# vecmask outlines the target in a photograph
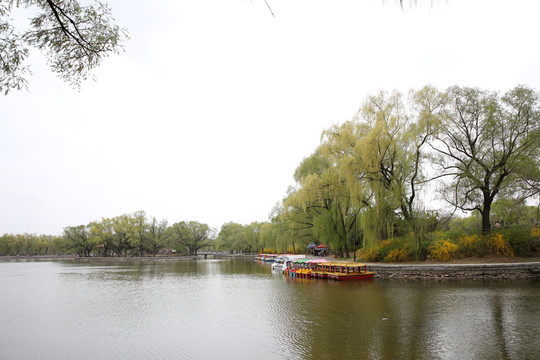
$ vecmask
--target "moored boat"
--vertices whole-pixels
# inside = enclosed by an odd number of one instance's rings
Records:
[[[328,273],[330,272],[332,263],[328,261],[324,262],[319,262],[315,264],[315,268],[312,272],[312,277],[324,279],[328,277]]]
[[[356,280],[369,279],[374,276],[374,272],[367,269],[367,264],[350,262],[330,262],[325,259],[298,259],[293,261],[289,260],[285,260],[285,267],[282,272],[285,276],[297,278],[314,278],[338,280]]]
[[[276,254],[267,254],[261,253],[256,256],[256,260],[266,262],[273,262],[279,256]]]
[[[281,271],[285,270],[285,269],[289,263],[296,260],[301,259],[307,257],[304,255],[288,254],[284,254],[277,257],[271,267],[273,271],[274,270],[277,271]]]
[[[264,258],[264,262],[274,262],[278,256],[277,254],[269,254]]]
[[[338,280],[354,280],[369,279],[374,276],[374,272],[367,270],[367,264],[355,263],[338,263],[333,262],[327,263],[329,270],[326,275],[329,279]]]

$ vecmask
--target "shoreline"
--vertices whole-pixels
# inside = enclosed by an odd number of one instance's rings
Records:
[[[22,255],[18,256],[14,255],[7,255],[0,256],[0,261],[5,260],[57,260],[70,261],[68,260],[87,262],[93,261],[100,262],[127,262],[176,261],[185,261],[221,259],[253,259],[255,255],[233,254],[217,253],[219,254],[199,254],[196,256],[185,255],[163,256],[106,256],[75,257],[72,255]]]
[[[403,264],[382,264],[368,263],[368,269],[375,272],[375,278],[396,279],[437,279],[441,280],[458,279],[483,280],[505,280],[528,279],[540,279],[540,262],[517,262],[513,263],[479,263],[473,264],[469,263],[459,264],[425,264],[421,265]]]
[[[429,279],[445,280],[458,279],[481,280],[507,280],[526,279],[533,280],[540,279],[540,261],[532,261],[467,263],[421,263],[417,264],[405,263],[367,263],[369,270],[375,272],[374,278],[385,279]],[[205,253],[197,256],[167,256],[145,257],[90,257],[74,258],[68,255],[20,256],[0,256],[0,261],[9,260],[31,260],[93,262],[160,262],[205,260]],[[253,259],[254,255],[236,254],[207,254],[206,259]]]

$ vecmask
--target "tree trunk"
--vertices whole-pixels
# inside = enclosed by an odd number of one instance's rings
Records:
[[[493,201],[493,197],[491,197],[489,193],[484,192],[484,199],[483,208],[481,213],[482,217],[482,233],[485,234],[489,234],[491,230],[490,217],[490,211],[491,205]]]
[[[425,250],[422,245],[423,235],[414,234],[416,235],[418,244],[417,249],[417,255],[419,260],[424,261],[427,259],[427,255]]]

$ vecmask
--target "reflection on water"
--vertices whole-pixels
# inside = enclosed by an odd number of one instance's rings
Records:
[[[539,303],[540,287],[538,281],[506,281],[496,282],[450,281],[446,282],[378,280],[340,283],[321,280],[289,279],[272,272],[268,265],[252,261],[209,260],[196,262],[102,263],[43,262],[0,262],[0,359],[97,359],[344,359],[534,359],[540,352],[540,346],[536,340],[540,332]]]

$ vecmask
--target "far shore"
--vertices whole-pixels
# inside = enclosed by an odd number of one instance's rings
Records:
[[[60,260],[91,261],[108,261],[112,262],[121,261],[128,261],[132,262],[143,261],[180,261],[205,260],[205,254],[200,254],[196,256],[182,255],[174,255],[168,256],[164,255],[148,256],[98,256],[80,257],[72,255],[20,255],[0,256],[0,260]],[[207,254],[207,259],[246,258],[253,259],[255,255],[219,253],[217,254]]]
[[[421,261],[397,263],[367,263],[368,269],[375,272],[375,278],[404,279],[430,279],[447,280],[451,279],[496,280],[531,279],[536,280],[540,279],[540,258],[536,257],[524,258],[512,258],[491,257],[487,258],[475,258],[459,259],[447,262]],[[99,257],[95,256],[89,257],[75,257],[71,255],[0,256],[0,261],[25,260],[56,260],[86,262],[153,262],[176,261],[187,261],[211,259],[253,259],[255,255],[241,254],[218,253],[214,254],[200,254],[196,256],[153,256]],[[336,259],[330,256],[325,258],[331,261],[343,261],[352,262],[352,259]]]

